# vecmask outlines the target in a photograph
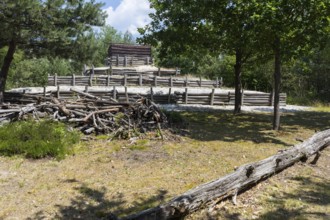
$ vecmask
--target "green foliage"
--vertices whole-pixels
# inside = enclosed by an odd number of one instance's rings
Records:
[[[229,87],[233,87],[234,85],[233,70],[233,66],[235,62],[235,57],[233,56],[221,55],[216,57],[214,56],[208,55],[203,57],[201,61],[200,60],[198,64],[197,71],[198,75],[204,76],[210,78],[210,79],[214,79],[217,77],[222,77],[224,82],[225,82],[225,86]]]
[[[48,74],[52,75],[56,74],[61,75],[70,75],[74,73],[73,66],[71,62],[65,59],[56,57],[52,59],[43,58],[27,59],[14,62],[11,70],[8,77],[8,88],[13,88],[29,86],[46,86],[48,78],[47,79]]]
[[[35,0],[16,0],[18,1],[3,0],[0,5],[0,32],[3,33],[0,37],[0,48],[9,46],[3,63],[2,64],[0,75],[0,103],[3,103],[3,94],[8,76],[10,67],[15,53],[18,48],[24,50],[25,54],[31,58],[40,57],[61,57],[69,59],[72,58],[79,60],[79,55],[82,54],[77,46],[79,40],[86,32],[91,31],[93,26],[100,26],[104,24],[106,13],[101,9],[102,3],[97,3],[93,0],[89,1],[77,0],[73,1],[69,0],[47,0],[43,1]]]
[[[30,121],[23,121],[11,123],[0,127],[0,154],[8,156],[15,155],[22,155],[28,158],[32,158],[37,159],[47,157],[54,157],[58,159],[63,159],[67,155],[73,153],[73,145],[79,141],[81,135],[77,132],[69,132],[64,124],[52,121],[41,121],[37,122],[32,120]]]

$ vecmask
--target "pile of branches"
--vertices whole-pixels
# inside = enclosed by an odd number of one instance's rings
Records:
[[[72,127],[81,131],[86,134],[96,133],[97,134],[110,134],[110,137],[129,138],[135,134],[142,133],[149,131],[156,130],[162,135],[161,128],[167,127],[167,119],[158,106],[148,99],[140,97],[131,103],[119,103],[115,100],[105,100],[95,96],[83,93],[84,97],[68,101],[60,100],[54,97],[47,98],[41,97],[35,97],[35,102],[23,105],[17,104],[9,104],[0,106],[0,123],[16,121],[31,118],[38,120],[42,118],[46,118],[67,123]]]

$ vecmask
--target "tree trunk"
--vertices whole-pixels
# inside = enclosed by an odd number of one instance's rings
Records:
[[[4,95],[6,82],[10,66],[13,59],[13,56],[15,52],[16,48],[16,42],[13,38],[9,43],[9,48],[8,48],[6,56],[5,56],[3,64],[1,68],[0,75],[0,103],[1,105],[4,101]]]
[[[213,181],[200,185],[195,188],[188,191],[181,195],[174,198],[166,203],[150,209],[122,218],[122,220],[152,220],[179,219],[183,219],[184,216],[205,206],[215,204],[226,198],[233,196],[234,197],[239,193],[259,182],[264,180],[273,175],[289,167],[299,161],[306,161],[308,157],[317,154],[312,163],[315,163],[319,156],[319,151],[320,151],[330,145],[330,130],[326,130],[318,133],[305,141],[265,159],[257,162],[246,164],[236,169],[236,171]]]
[[[240,113],[241,111],[242,90],[241,76],[242,64],[242,53],[240,50],[236,50],[235,59],[236,57],[236,62],[234,66],[235,76],[235,103],[234,114]]]
[[[280,126],[280,95],[281,75],[281,58],[280,41],[279,37],[276,37],[274,44],[275,67],[274,76],[274,108],[273,125],[273,129],[275,130],[279,130]]]

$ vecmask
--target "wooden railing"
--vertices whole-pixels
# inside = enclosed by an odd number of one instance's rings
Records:
[[[81,91],[106,100],[116,100],[119,102],[132,102],[139,97],[145,97],[159,104],[189,104],[212,105],[234,105],[235,101],[235,95],[233,91],[225,92],[212,89],[208,92],[200,92],[189,90],[188,88],[183,92],[173,91],[175,88],[168,88],[168,92],[157,93],[152,86],[148,91],[138,92],[129,89],[129,87],[122,88],[119,90],[114,86],[110,89],[104,89],[100,88],[96,91],[91,89],[93,88],[86,85],[85,89],[79,89]],[[45,86],[44,92],[31,94],[27,93],[5,93],[5,102],[13,102],[28,103],[32,100],[51,97],[49,96],[52,95],[60,99],[68,100],[69,99],[75,99],[79,98],[79,94],[76,93],[77,88],[66,89],[64,90],[60,85],[54,90],[48,90]],[[241,104],[247,106],[272,106],[274,101],[273,95],[269,93],[253,92],[244,92]],[[286,94],[282,93],[280,96],[280,106],[286,106]]]
[[[58,76],[56,75],[52,76],[48,76],[48,86],[56,86],[60,85],[73,86],[128,86],[151,86],[158,87],[156,86],[169,87],[212,87],[217,88],[221,87],[222,83],[222,79],[210,80],[200,79],[193,79],[178,77],[164,77],[145,75],[141,73],[136,76],[131,76],[126,74],[121,76],[119,75],[106,75],[100,76],[94,75],[88,76],[79,76],[75,75],[69,76]]]

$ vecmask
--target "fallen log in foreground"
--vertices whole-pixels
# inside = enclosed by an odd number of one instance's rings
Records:
[[[319,157],[319,151],[330,145],[330,129],[325,131],[317,133],[309,139],[286,150],[281,151],[277,154],[257,162],[244,165],[238,168],[236,171],[221,178],[199,186],[173,199],[167,203],[154,208],[149,209],[133,215],[123,218],[123,220],[141,220],[178,219],[210,203],[216,203],[230,196],[236,197],[237,193],[267,178],[272,175],[285,169],[299,161],[306,161],[308,157],[316,154],[313,164]]]

